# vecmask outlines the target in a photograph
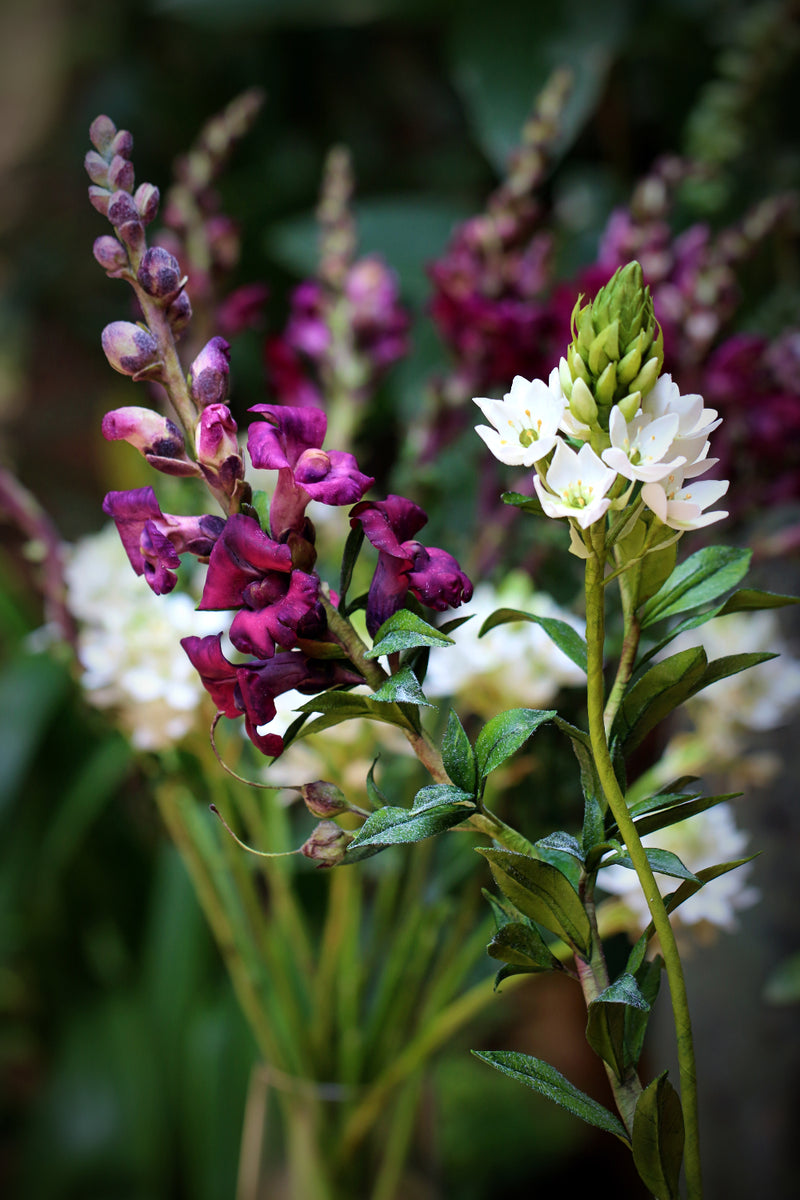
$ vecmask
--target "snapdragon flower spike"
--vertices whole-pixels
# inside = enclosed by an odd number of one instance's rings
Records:
[[[559,440],[543,483],[537,474],[534,478],[534,485],[545,514],[551,517],[570,517],[584,530],[605,515],[612,502],[605,496],[616,479],[616,472],[605,465],[588,444],[584,443],[577,453],[564,442]]]
[[[103,435],[109,441],[124,440],[136,448],[152,467],[166,474],[176,476],[196,476],[200,474],[198,467],[186,454],[183,437],[177,426],[168,418],[150,409],[136,406],[126,406],[109,412],[104,416],[101,427]]]
[[[147,487],[128,491],[107,493],[103,503],[103,511],[114,520],[122,542],[136,575],[143,575],[151,589],[158,595],[171,592],[177,581],[175,570],[180,566],[180,555],[188,552],[200,558],[208,557],[225,524],[222,518],[208,515],[185,517],[162,513],[153,489]]]
[[[609,433],[611,447],[603,451],[601,456],[606,465],[627,479],[634,481],[655,482],[686,463],[684,455],[678,455],[666,462],[665,458],[674,448],[673,444],[678,428],[679,420],[677,412],[654,418],[641,412],[630,421],[626,421],[619,407],[615,405],[611,411],[609,421]]]
[[[646,483],[642,489],[641,498],[663,524],[675,530],[684,531],[701,528],[728,517],[728,511],[704,512],[708,507],[720,499],[728,491],[729,481],[692,481],[685,486],[685,473],[679,469],[660,482]]]
[[[529,467],[547,455],[554,448],[566,403],[556,372],[552,372],[549,386],[539,379],[529,381],[518,375],[513,379],[511,388],[501,401],[488,398],[475,398],[474,401],[494,427],[479,425],[475,429],[498,460],[508,465]]]
[[[283,751],[283,740],[279,735],[259,732],[259,727],[266,725],[276,716],[275,697],[294,689],[311,696],[331,687],[364,683],[362,676],[349,665],[339,661],[313,659],[298,650],[280,651],[266,661],[255,660],[233,665],[221,650],[221,634],[202,637],[192,636],[181,639],[181,644],[220,712],[232,720],[244,715],[246,731],[254,745],[264,754],[274,757]]]
[[[327,417],[321,409],[262,404],[251,407],[250,411],[265,415],[265,422],[251,425],[248,432],[248,449],[254,468],[278,469],[278,481],[270,507],[270,525],[273,536],[280,539],[291,531],[302,532],[305,524],[305,509],[312,499],[327,505],[351,504],[360,499],[375,480],[361,473],[353,455],[339,451],[323,451],[322,446],[327,427]]]
[[[372,637],[389,617],[402,608],[409,590],[425,605],[439,612],[466,602],[472,597],[473,585],[451,554],[438,548],[425,549],[413,536],[428,522],[427,514],[412,501],[396,495],[389,495],[385,501],[365,501],[355,506],[350,515],[351,527],[361,524],[367,538],[379,551],[378,562],[368,594],[366,613],[367,629]]]
[[[291,547],[276,542],[263,532],[253,518],[239,514],[229,518],[211,553],[203,594],[198,609],[203,610],[239,609],[230,629],[230,640],[238,650],[267,659],[275,654],[276,646],[293,647],[302,632],[311,637],[324,632],[325,625],[319,601],[319,580],[317,576],[293,569]]]

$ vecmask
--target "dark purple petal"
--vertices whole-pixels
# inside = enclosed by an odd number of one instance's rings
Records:
[[[385,501],[366,501],[356,505],[350,514],[351,527],[361,522],[366,536],[373,546],[386,553],[402,559],[409,557],[401,544],[412,538],[427,522],[427,516],[421,508],[412,501],[396,495],[389,495]]]
[[[122,542],[132,566],[137,575],[144,574],[144,560],[140,546],[140,540],[146,523],[151,520],[163,518],[154,490],[150,487],[127,491],[113,491],[108,493],[103,502],[103,511],[114,520]]]
[[[228,609],[242,607],[242,593],[249,584],[262,579],[266,571],[276,571],[287,574],[292,570],[291,551],[288,546],[276,543],[264,533],[254,519],[243,515],[235,515],[229,518],[211,553],[208,572],[199,609]]]
[[[234,718],[241,715],[242,709],[236,699],[237,677],[237,668],[226,659],[221,649],[221,633],[204,637],[190,636],[181,639],[181,644],[190,660],[200,676],[202,684],[209,693],[220,711],[228,718]]]
[[[148,521],[144,526],[140,539],[140,546],[143,562],[143,573],[148,584],[156,595],[166,594],[173,590],[178,580],[175,572],[180,565],[180,559],[171,540],[159,530],[154,521]]]
[[[200,414],[195,433],[197,458],[202,466],[208,468],[214,467],[218,468],[230,458],[240,458],[237,436],[237,426],[228,407],[220,402],[205,407]]]
[[[360,499],[373,484],[374,479],[361,473],[355,458],[350,453],[337,451],[325,452],[319,449],[310,449],[303,453],[297,463],[294,473],[295,482],[304,489],[313,500],[329,505],[351,504]]]
[[[206,345],[192,363],[189,373],[189,387],[192,398],[200,408],[224,402],[227,395],[229,374],[230,346],[223,337],[214,337]]]
[[[366,625],[371,637],[375,636],[376,632],[387,619],[402,608],[408,591],[408,571],[411,565],[411,559],[381,552],[368,593],[366,611]]]
[[[444,550],[436,548],[426,549],[418,543],[408,543],[407,548],[413,551],[413,567],[408,573],[408,587],[421,602],[436,611],[457,607],[471,599],[473,591],[472,583],[460,568],[454,557]]]
[[[158,357],[158,345],[152,334],[146,329],[127,321],[117,321],[105,326],[101,336],[102,347],[111,366],[120,373],[130,376],[134,376],[155,363]]]
[[[225,524],[221,518],[208,515],[196,517],[180,517],[162,513],[153,489],[147,487],[125,492],[109,492],[103,501],[103,511],[114,520],[127,554],[136,574],[143,575],[154,592],[161,594],[171,591],[177,581],[174,571],[179,565],[179,554],[189,552],[199,557],[208,557]]]
[[[274,656],[276,644],[289,648],[297,643],[297,625],[316,608],[319,588],[319,577],[295,570],[287,577],[272,573],[273,579],[266,579],[260,590],[256,591],[257,585],[250,585],[245,591],[247,606],[239,611],[233,621],[230,632],[231,641],[242,653],[250,653],[266,659]],[[283,592],[275,595],[274,581],[279,581]]]
[[[304,451],[321,448],[327,427],[327,417],[321,409],[316,408],[261,404],[252,407],[249,411],[264,414],[266,422],[251,425],[248,434],[248,449],[254,467],[267,469],[294,468]]]

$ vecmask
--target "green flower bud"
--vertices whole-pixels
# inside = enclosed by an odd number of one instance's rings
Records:
[[[654,356],[649,359],[630,383],[631,390],[638,390],[644,395],[650,391],[659,377],[662,359]]]
[[[617,402],[621,412],[626,422],[633,420],[641,405],[642,395],[641,391],[634,391]]]
[[[595,383],[595,393],[598,405],[608,409],[612,406],[617,389],[617,365],[613,362],[609,362]]]
[[[582,379],[578,378],[573,383],[569,408],[571,413],[579,422],[590,427],[596,423],[598,414],[597,405],[590,389]]]

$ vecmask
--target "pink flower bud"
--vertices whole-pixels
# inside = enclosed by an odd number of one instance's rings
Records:
[[[197,459],[203,467],[219,466],[230,457],[239,457],[239,449],[237,437],[237,425],[226,405],[222,404],[213,404],[204,408],[200,415],[195,432]]]
[[[105,156],[117,132],[115,125],[107,115],[99,115],[91,124],[89,132],[90,141],[99,153]]]
[[[340,828],[334,821],[324,820],[318,824],[313,832],[300,849],[304,856],[313,860],[317,863],[318,869],[333,867],[341,863],[345,855],[347,847],[353,839],[353,835]]]
[[[166,310],[166,315],[174,333],[180,333],[189,323],[192,316],[192,310],[190,301],[186,291],[181,291]]]
[[[128,406],[108,412],[102,420],[102,434],[108,441],[125,440],[146,456],[151,455],[167,458],[184,456],[184,442],[181,432],[173,422],[163,415],[144,407]]]
[[[150,331],[130,322],[116,321],[105,327],[101,335],[102,346],[110,365],[119,373],[134,377],[158,361],[158,344]]]
[[[174,299],[181,287],[181,276],[180,265],[173,255],[161,247],[155,246],[148,249],[143,256],[137,275],[138,282],[149,295],[161,300]]]
[[[90,202],[94,208],[104,216],[108,216],[109,203],[111,198],[111,194],[107,189],[97,186],[89,186],[88,193]]]
[[[128,130],[120,130],[115,135],[109,146],[108,151],[110,157],[119,156],[125,159],[130,159],[133,149],[133,136]]]
[[[117,190],[111,197],[108,206],[107,214],[108,218],[114,226],[121,226],[127,222],[139,220],[139,212],[129,192]]]
[[[133,190],[134,178],[134,167],[130,161],[117,154],[112,160],[108,169],[109,186],[115,190],[121,190],[129,193]]]
[[[227,398],[229,370],[230,348],[228,342],[223,337],[214,337],[206,345],[191,365],[189,373],[189,387],[192,398],[200,409],[209,405],[222,403]]]
[[[138,220],[129,220],[115,228],[120,238],[132,251],[137,252],[141,250],[145,243],[144,225]]]
[[[325,781],[316,781],[302,786],[301,793],[304,803],[311,814],[321,818],[329,818],[348,810],[349,806],[342,791],[335,784]]]
[[[100,154],[93,150],[86,153],[84,161],[84,165],[88,175],[94,184],[104,187],[108,181],[108,165],[106,161]]]
[[[93,253],[96,260],[106,271],[110,275],[124,270],[128,265],[128,257],[125,249],[116,238],[110,235],[104,235],[96,239],[93,246]]]
[[[148,224],[157,216],[160,198],[159,189],[154,185],[146,182],[139,185],[134,194],[134,201],[143,224]]]

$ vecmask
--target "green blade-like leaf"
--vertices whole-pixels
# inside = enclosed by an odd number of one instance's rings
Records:
[[[613,1134],[626,1144],[630,1143],[624,1128],[620,1121],[603,1106],[579,1090],[552,1066],[538,1059],[514,1051],[471,1051],[476,1057],[551,1100],[574,1115],[591,1125]]]
[[[684,1146],[684,1124],[680,1099],[664,1073],[641,1092],[635,1109],[632,1147],[634,1162],[641,1178],[649,1190],[660,1200],[679,1200],[679,1178]]]
[[[423,802],[412,809],[384,807],[371,814],[348,847],[348,853],[354,847],[413,843],[435,835],[468,819],[475,808],[469,796],[458,789],[442,785],[434,785],[422,791],[435,794],[427,796]]]
[[[709,604],[736,586],[747,573],[753,552],[732,547],[712,546],[700,550],[678,565],[660,589],[642,608],[640,619],[641,628],[645,629],[660,620]]]
[[[379,759],[377,756],[371,765],[366,778],[366,787],[367,795],[371,805],[377,809],[388,805],[388,800],[378,787],[374,777],[375,768]]]
[[[365,658],[372,659],[421,646],[437,646],[454,644],[452,639],[407,609],[403,609],[394,614],[383,623],[376,633],[372,649],[367,652]]]
[[[527,622],[539,625],[545,631],[556,646],[582,670],[586,672],[588,668],[586,641],[576,630],[566,622],[555,618],[542,617],[516,609],[501,608],[485,620],[478,635],[481,637],[492,629],[504,624],[518,622]]]
[[[403,666],[393,675],[372,695],[371,700],[383,703],[407,703],[431,707],[438,707],[427,700],[413,671],[407,666]]]
[[[520,853],[494,848],[478,847],[478,852],[488,859],[496,884],[503,893],[523,914],[557,935],[584,957],[588,955],[591,939],[591,925],[580,898],[569,879],[552,863],[532,858]]]
[[[742,611],[755,611],[771,609],[800,603],[800,597],[784,594],[774,593],[757,589],[744,588],[736,591],[725,602],[719,611],[719,616]]]
[[[339,592],[340,597],[339,606],[340,611],[346,612],[346,598],[352,579],[353,571],[359,555],[364,539],[364,532],[363,527],[359,521],[350,531],[345,543],[340,573]]]
[[[674,853],[662,849],[652,848],[646,848],[645,854],[653,872],[689,881],[695,881],[699,878],[689,870]],[[624,853],[602,862],[602,867],[613,866],[622,866],[628,869],[635,870],[634,866],[629,856]],[[600,881],[602,887],[602,877]]]
[[[515,966],[521,966],[532,972],[546,972],[563,969],[561,963],[550,951],[539,933],[531,925],[521,922],[507,922],[496,932],[486,950],[490,957]]]
[[[552,719],[556,714],[554,710],[535,710],[524,708],[518,708],[499,714],[488,722],[479,733],[475,745],[475,751],[480,781],[484,780],[489,773],[498,767],[527,741],[534,731],[542,724]]]
[[[722,657],[709,663],[699,684],[695,689],[696,693],[713,684],[778,656],[774,653],[764,652],[744,653]]]
[[[299,706],[299,711],[305,713],[319,713],[323,715],[312,721],[303,728],[300,736],[304,737],[353,718],[362,718],[380,721],[407,729],[409,725],[409,718],[397,705],[375,701],[370,697],[334,690],[319,695]]]
[[[595,846],[605,841],[604,813],[607,806],[597,772],[589,735],[557,715],[554,719],[556,726],[570,738],[572,747],[579,764],[582,791],[584,796],[584,818],[581,839],[584,853],[588,854]]]
[[[708,662],[705,652],[700,646],[683,651],[655,664],[630,688],[624,697],[612,729],[612,737],[621,741],[627,752],[633,750],[652,729],[701,686]]]
[[[462,724],[456,712],[451,709],[448,718],[448,722],[442,745],[442,760],[449,777],[459,787],[470,794],[474,794],[477,786],[477,766],[474,753]]]
[[[634,821],[640,836],[656,832],[687,819],[720,804],[736,798],[742,793],[727,793],[706,797],[686,798],[685,802],[671,805],[660,809]]]
[[[504,503],[510,506],[516,507],[523,511],[539,516],[543,516],[544,514],[541,504],[537,497],[528,496],[515,492],[505,492],[501,494],[501,498]]]
[[[650,1005],[642,994],[635,978],[628,974],[623,974],[588,1005],[586,1033],[587,1040],[596,1053],[611,1067],[619,1078],[623,1077],[628,1067],[635,1063],[634,1044],[630,1036],[632,1011],[638,1016],[649,1013]],[[641,1020],[634,1024],[637,1042]]]

